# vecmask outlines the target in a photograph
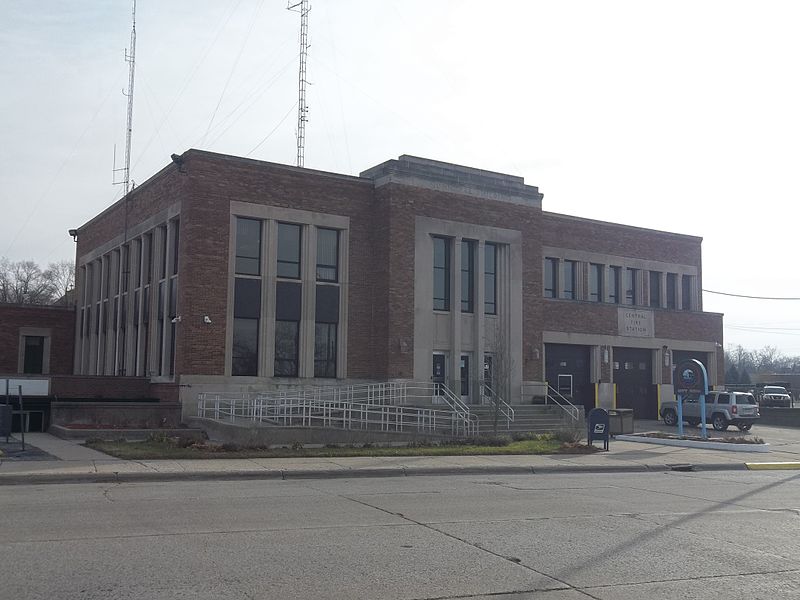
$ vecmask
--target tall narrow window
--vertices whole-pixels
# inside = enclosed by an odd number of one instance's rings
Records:
[[[434,286],[433,309],[438,310],[446,311],[450,310],[450,242],[447,238],[433,237],[434,251],[433,269],[434,273]]]
[[[258,376],[258,341],[259,321],[261,310],[261,283],[260,279],[236,278],[234,284],[234,312],[232,358],[232,366],[231,373],[235,376]]]
[[[475,243],[471,241],[462,241],[461,248],[461,312],[470,313],[474,312],[474,262],[475,255],[474,253]]]
[[[609,269],[608,303],[619,304],[621,301],[621,267],[617,266],[611,266]]]
[[[314,377],[331,378],[336,377],[337,365],[337,333],[339,318],[339,286],[324,284],[317,284],[316,289],[314,364]]]
[[[557,279],[558,259],[554,258],[546,257],[544,265],[544,296],[547,298],[557,298]]]
[[[666,290],[667,309],[675,309],[677,305],[676,303],[677,283],[677,274],[673,273],[667,273]]]
[[[603,265],[597,264],[589,264],[589,300],[593,302],[603,302]]]
[[[338,282],[338,247],[339,231],[331,229],[317,228],[317,254],[316,277],[318,281],[333,282]]]
[[[649,302],[650,307],[661,307],[661,280],[662,272],[650,271],[649,274],[650,293]]]
[[[277,276],[280,277],[296,279],[300,279],[301,243],[301,226],[293,224],[279,223],[278,230]]]
[[[486,314],[494,315],[497,314],[497,245],[490,243],[485,243],[484,264],[484,310]]]
[[[300,351],[299,338],[302,298],[302,289],[300,283],[280,281],[276,284],[275,343],[274,374],[277,377],[297,377],[299,372],[299,355]]]
[[[172,264],[172,269],[171,274],[175,276],[178,272],[179,252],[180,224],[179,220],[175,220],[173,223],[173,233]]]
[[[577,265],[576,261],[568,260],[564,260],[562,264],[563,266],[563,287],[561,297],[565,299],[576,299],[576,270]]]
[[[237,217],[236,222],[236,244],[235,267],[236,274],[252,275],[256,276],[260,275],[261,237],[261,221],[253,219]]]
[[[625,303],[629,305],[636,305],[638,300],[636,292],[637,282],[638,276],[637,278],[638,271],[637,269],[627,268],[625,271]]]
[[[688,275],[682,275],[682,310],[692,310],[692,276]]]
[[[44,344],[45,338],[40,336],[24,336],[24,352],[23,373],[28,374],[42,374],[44,362]]]

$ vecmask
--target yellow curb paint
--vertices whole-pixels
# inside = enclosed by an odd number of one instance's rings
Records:
[[[745,463],[748,470],[800,470],[800,462],[766,462],[764,463]]]
[[[613,408],[616,409],[617,407],[617,385],[615,382],[613,385]]]
[[[595,408],[599,407],[599,383],[595,383]]]
[[[660,408],[661,410],[661,389],[662,387],[660,383],[657,387],[657,415],[661,416]]]

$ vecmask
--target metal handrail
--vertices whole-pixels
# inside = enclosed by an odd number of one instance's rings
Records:
[[[555,404],[570,415],[574,421],[578,421],[580,418],[580,409],[555,389],[548,384],[547,387],[547,400],[551,400]],[[560,398],[563,402],[559,402],[558,398]],[[554,396],[550,394],[551,392],[555,395]]]
[[[469,412],[469,408],[444,384],[406,381],[339,386],[307,386],[291,390],[280,390],[269,393],[223,393],[203,392],[198,395],[198,416],[234,422],[239,418],[288,426],[309,426],[312,422],[317,426],[326,426],[351,428],[359,424],[362,429],[379,422],[382,428],[391,426],[392,421],[402,430],[410,422],[417,422],[425,430],[449,429],[453,435],[477,435],[479,428],[478,418]],[[449,407],[450,411],[414,406],[413,402],[433,403],[437,397]],[[383,414],[377,422],[374,414]]]
[[[498,405],[500,414],[506,418],[506,423],[507,429],[511,429],[511,424],[515,419],[515,412],[512,406],[502,399],[485,380],[479,380],[479,385],[481,400],[481,404],[486,404],[485,399],[488,399],[488,403],[493,406]]]

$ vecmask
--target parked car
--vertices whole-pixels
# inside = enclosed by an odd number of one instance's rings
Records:
[[[767,385],[762,388],[760,399],[760,405],[766,407],[791,407],[791,397],[785,388],[780,386]]]
[[[712,391],[706,397],[706,421],[712,424],[715,430],[724,431],[731,425],[736,426],[741,432],[750,430],[754,422],[760,418],[759,407],[753,395],[749,393],[739,392]],[[683,403],[683,420],[694,426],[699,425],[701,419],[700,412],[700,404],[698,399],[685,399]],[[677,424],[677,402],[673,400],[662,402],[660,414],[665,424],[672,426]]]

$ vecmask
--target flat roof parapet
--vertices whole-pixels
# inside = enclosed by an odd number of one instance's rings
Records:
[[[397,160],[387,161],[360,173],[361,178],[372,179],[376,188],[391,183],[396,183],[439,191],[447,192],[541,208],[543,196],[536,186],[526,185],[523,177],[516,176],[427,159],[402,154]]]

